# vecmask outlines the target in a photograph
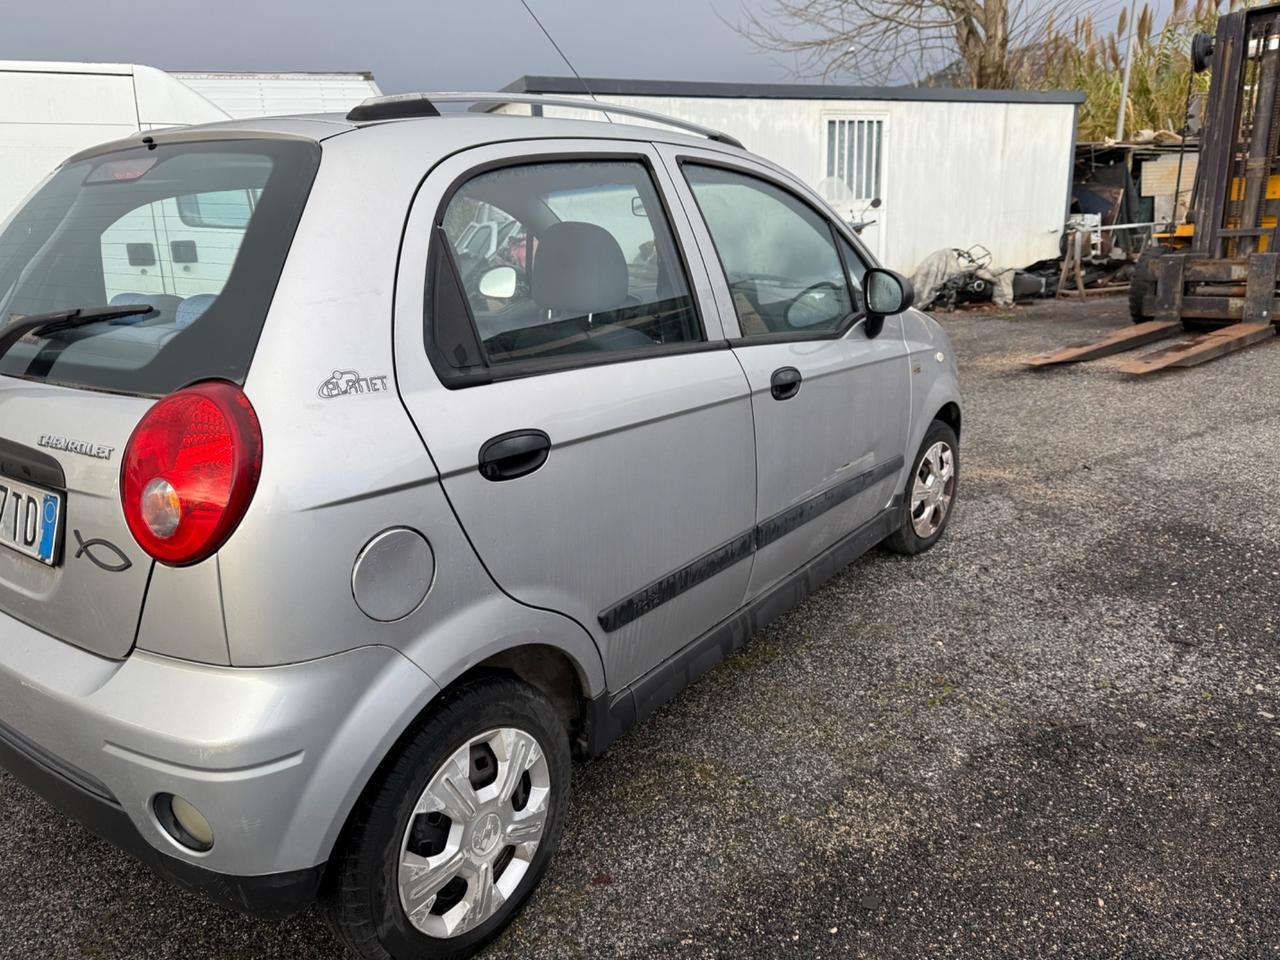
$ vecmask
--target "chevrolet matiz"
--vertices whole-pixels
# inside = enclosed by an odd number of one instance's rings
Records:
[[[610,105],[610,118],[639,115],[638,126],[582,118],[583,104],[501,94],[381,97],[343,115],[249,120],[139,134],[68,158],[17,210],[0,232],[0,764],[68,815],[172,879],[242,911],[285,914],[317,900],[345,944],[361,958],[465,957],[496,936],[530,896],[561,839],[573,758],[593,756],[872,546],[919,554],[942,537],[957,497],[961,412],[953,351],[937,323],[912,308],[909,282],[876,264],[854,234],[803,182],[716,132]],[[502,112],[535,100],[539,117]]]

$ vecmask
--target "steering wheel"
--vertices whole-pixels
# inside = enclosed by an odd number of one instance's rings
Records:
[[[786,320],[789,326],[802,329],[830,321],[832,317],[829,296],[838,297],[846,288],[841,284],[825,280],[812,284],[791,301],[786,311]]]

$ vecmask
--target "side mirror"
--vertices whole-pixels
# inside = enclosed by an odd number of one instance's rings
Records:
[[[869,337],[877,337],[882,330],[885,318],[899,314],[911,306],[914,299],[914,291],[910,281],[896,272],[882,268],[871,268],[864,273],[863,284],[866,306],[866,332]]]
[[[517,289],[518,274],[514,268],[506,265],[490,268],[481,276],[478,285],[478,293],[487,298],[504,300],[513,298]]]

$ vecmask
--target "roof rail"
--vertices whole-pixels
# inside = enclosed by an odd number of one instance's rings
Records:
[[[552,97],[534,94],[491,92],[439,92],[404,94],[367,99],[349,111],[346,118],[354,122],[361,122],[412,117],[432,117],[440,115],[436,103],[474,103],[477,109],[482,103],[497,106],[512,104],[525,104],[533,106],[551,106],[601,112],[608,118],[611,114],[649,121],[703,136],[711,140],[743,149],[743,144],[727,133],[652,111],[609,103],[565,97]]]

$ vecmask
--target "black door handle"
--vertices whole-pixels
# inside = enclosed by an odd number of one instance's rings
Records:
[[[771,375],[771,394],[775,400],[786,400],[798,395],[802,379],[800,372],[796,368],[788,366],[780,368]]]
[[[530,429],[510,432],[492,438],[483,444],[479,453],[479,470],[482,476],[491,481],[498,482],[522,477],[539,469],[547,459],[551,448],[550,438],[544,431]]]

